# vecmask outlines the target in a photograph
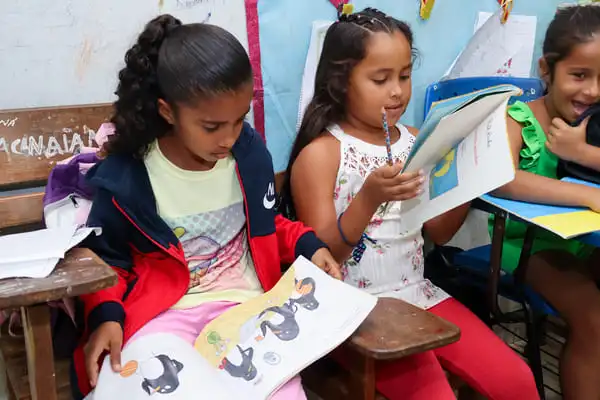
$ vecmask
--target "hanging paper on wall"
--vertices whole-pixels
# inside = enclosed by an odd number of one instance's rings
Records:
[[[521,77],[526,78],[530,76],[531,67],[533,58],[537,20],[535,16],[518,15],[514,14],[510,19],[498,33],[498,34],[506,37],[506,40],[516,40],[522,44],[518,52],[511,57],[505,60],[504,64],[500,65],[494,75],[499,76]],[[492,15],[492,13],[484,12],[479,12],[478,19],[475,28],[476,32]]]
[[[445,74],[442,79],[453,79],[461,77],[484,76],[493,76],[498,74],[498,70],[512,58],[511,67],[514,68],[514,57],[527,45],[534,43],[535,25],[531,25],[531,20],[527,20],[515,25],[512,20],[505,24],[500,23],[502,10],[498,10],[490,17],[486,19],[476,31],[465,47]],[[529,75],[530,61],[526,71],[527,76]]]
[[[431,14],[435,1],[436,0],[420,0],[420,18],[424,20],[428,20]]]

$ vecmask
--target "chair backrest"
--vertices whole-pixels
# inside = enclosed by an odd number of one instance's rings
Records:
[[[42,211],[43,187],[53,166],[59,161],[78,153],[81,147],[95,146],[94,141],[95,130],[110,117],[113,108],[108,104],[86,106],[12,110],[0,111],[0,230],[40,224],[42,220]]]
[[[424,117],[426,117],[433,102],[442,100],[461,95],[474,91],[484,89],[488,87],[503,84],[511,84],[523,89],[523,95],[518,97],[514,97],[510,99],[509,104],[517,100],[527,102],[535,99],[543,95],[544,91],[544,86],[542,80],[535,78],[494,77],[468,77],[466,78],[460,78],[442,81],[431,84],[426,91],[424,105]]]

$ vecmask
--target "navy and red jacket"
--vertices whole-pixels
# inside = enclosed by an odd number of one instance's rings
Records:
[[[178,302],[187,293],[189,282],[189,270],[180,242],[157,212],[156,202],[144,162],[131,157],[111,155],[94,166],[87,175],[87,180],[96,189],[87,226],[102,227],[102,235],[91,237],[84,243],[116,271],[119,280],[116,286],[81,297],[86,321],[85,333],[73,356],[74,378],[73,387],[76,397],[87,394],[91,390],[86,372],[83,347],[89,336],[100,324],[109,321],[120,322],[123,328],[123,343],[149,321]],[[310,260],[317,249],[326,247],[309,228],[298,222],[293,222],[276,213],[275,208],[274,174],[271,157],[262,139],[248,124],[244,124],[240,137],[232,148],[244,200],[249,246],[258,278],[264,290],[270,290],[281,277],[281,263],[290,264],[301,254]]]

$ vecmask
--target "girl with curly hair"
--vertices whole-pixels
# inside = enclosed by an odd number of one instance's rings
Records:
[[[149,333],[170,332],[193,344],[204,326],[227,309],[271,289],[281,276],[281,263],[290,263],[302,254],[331,275],[339,277],[339,268],[323,242],[302,223],[289,221],[275,212],[274,175],[271,158],[261,137],[245,121],[253,94],[253,75],[248,55],[233,35],[217,26],[205,24],[184,24],[170,15],[162,15],[149,22],[125,57],[125,67],[120,71],[113,119],[116,131],[105,147],[106,158],[89,171],[86,179],[96,190],[87,225],[102,228],[102,236],[90,238],[85,244],[116,271],[119,281],[114,287],[81,297],[85,319],[83,339],[74,354],[74,397],[79,400],[96,386],[102,356],[108,351],[112,370],[119,372],[121,345]],[[274,394],[275,399],[305,399],[300,380],[296,376]]]

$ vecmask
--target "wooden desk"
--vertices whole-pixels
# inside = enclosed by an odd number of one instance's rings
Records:
[[[418,308],[401,300],[389,298],[380,298],[375,308],[357,330],[344,345],[334,351],[334,356],[322,359],[303,372],[303,381],[310,390],[324,399],[348,399],[372,400],[382,398],[377,393],[375,387],[375,378],[376,362],[391,361],[453,343],[460,338],[460,329],[453,324],[427,311]],[[334,361],[337,351],[344,360],[344,368]]]
[[[363,355],[379,360],[397,359],[443,346],[457,341],[460,337],[460,331],[457,326],[433,314],[401,300],[389,298],[380,298],[375,308],[349,340],[348,345]]]
[[[57,390],[51,329],[50,308],[46,302],[94,292],[115,285],[117,281],[117,274],[89,249],[77,248],[68,252],[65,258],[57,266],[50,276],[38,279],[22,278],[8,279],[0,281],[0,309],[9,309],[20,308],[24,330],[29,385],[31,400],[57,400]],[[27,391],[22,382],[10,382],[14,391]],[[22,398],[27,393],[14,393],[15,397]],[[17,379],[21,377],[16,374]]]

